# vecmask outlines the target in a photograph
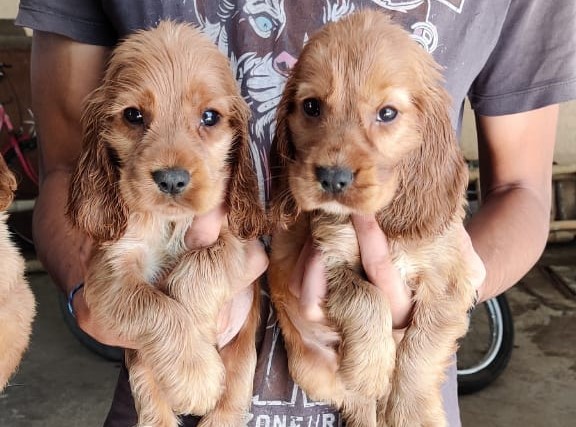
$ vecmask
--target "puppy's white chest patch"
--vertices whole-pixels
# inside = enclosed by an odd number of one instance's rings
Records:
[[[129,226],[125,234],[114,246],[116,256],[136,265],[136,271],[139,271],[145,281],[150,284],[156,284],[163,278],[167,270],[171,269],[185,251],[184,235],[189,226],[189,222],[184,223],[164,222],[157,222],[150,224],[138,224],[133,227]],[[156,232],[149,232],[142,235],[141,226],[150,226]]]

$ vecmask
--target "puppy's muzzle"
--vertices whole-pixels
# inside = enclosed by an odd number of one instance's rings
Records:
[[[354,179],[354,174],[350,169],[342,167],[316,167],[315,172],[317,180],[321,185],[324,191],[333,194],[337,194],[345,191],[352,183]]]
[[[173,195],[179,194],[185,190],[190,181],[190,175],[188,171],[181,169],[169,168],[171,169],[165,169],[154,171],[152,175],[154,181],[157,185],[161,192]]]

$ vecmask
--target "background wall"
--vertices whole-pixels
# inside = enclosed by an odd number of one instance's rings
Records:
[[[2,0],[2,4],[0,7],[0,19],[12,18],[13,19],[16,15],[18,7],[18,0]]]
[[[576,101],[573,101],[561,104],[558,128],[558,133],[554,159],[556,163],[564,165],[569,164],[576,164]],[[463,128],[461,136],[464,154],[467,159],[477,159],[477,143],[473,112],[467,104],[467,108],[465,112]]]

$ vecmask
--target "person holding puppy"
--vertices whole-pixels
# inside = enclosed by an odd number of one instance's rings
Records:
[[[478,301],[486,300],[509,289],[532,267],[544,249],[548,233],[552,164],[559,103],[576,97],[576,45],[572,29],[576,20],[576,4],[569,0],[546,2],[510,0],[477,2],[455,1],[424,1],[420,2],[368,0],[292,2],[243,0],[235,2],[181,2],[73,1],[21,0],[18,24],[33,28],[32,77],[33,104],[40,138],[42,180],[34,217],[34,234],[38,255],[57,284],[69,294],[82,282],[91,251],[91,241],[71,229],[64,217],[69,180],[81,146],[80,112],[83,98],[98,85],[111,49],[119,39],[135,30],[152,26],[162,19],[186,20],[202,28],[231,58],[242,92],[252,107],[252,154],[259,170],[263,194],[268,197],[268,152],[274,127],[274,113],[285,78],[307,38],[324,23],[336,19],[360,7],[379,7],[389,13],[442,65],[447,88],[453,99],[453,128],[459,129],[464,100],[467,95],[476,113],[484,204],[462,232],[462,247],[477,272]],[[289,419],[304,425],[338,425],[339,415],[325,405],[312,403],[291,383],[273,316],[264,316],[250,425],[271,425],[274,419]],[[403,330],[409,326],[412,301],[388,255],[386,238],[374,219],[354,215],[353,220],[359,242],[363,266],[370,281],[390,298],[396,335],[401,339]],[[305,245],[291,287],[301,302],[300,315],[312,325],[326,321],[321,304],[327,288],[318,252]],[[251,291],[245,287],[267,269],[266,251],[255,241],[245,277],[239,280],[239,292],[221,316],[222,346],[244,321]],[[112,331],[104,330],[91,319],[80,290],[74,294],[73,307],[81,328],[103,343],[130,348],[137,346]],[[187,236],[190,248],[208,245],[215,241],[227,213],[224,206],[195,221]],[[135,414],[124,369],[105,426],[133,426]],[[444,392],[444,404],[451,426],[459,426],[455,367],[449,371]],[[187,417],[185,425],[195,425],[196,421]]]

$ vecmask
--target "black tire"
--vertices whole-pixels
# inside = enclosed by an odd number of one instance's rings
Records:
[[[514,345],[514,327],[512,314],[506,296],[503,294],[481,304],[472,312],[469,332],[460,342],[460,347],[458,351],[458,392],[462,395],[470,394],[482,390],[498,378],[506,368],[510,360]]]
[[[74,336],[77,338],[80,343],[96,354],[108,360],[115,362],[119,362],[123,361],[124,353],[123,348],[108,346],[97,341],[87,334],[78,326],[75,318],[69,313],[67,305],[67,298],[65,294],[61,293],[59,295],[59,305],[65,322]]]

